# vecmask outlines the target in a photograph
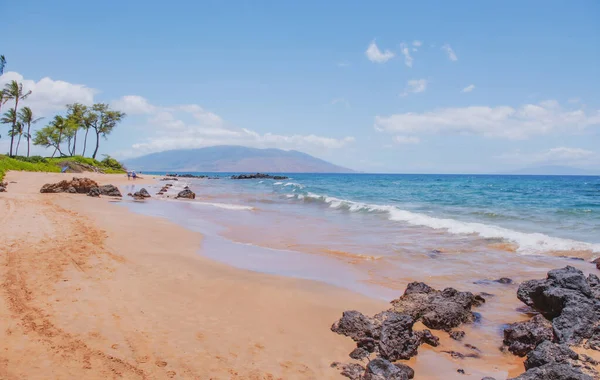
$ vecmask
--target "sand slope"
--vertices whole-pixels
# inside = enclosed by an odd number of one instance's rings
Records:
[[[232,268],[204,258],[196,252],[201,245],[201,236],[166,221],[134,214],[104,198],[100,199],[68,194],[38,194],[42,184],[70,178],[73,174],[53,174],[12,172],[7,174],[8,192],[0,194],[0,379],[40,379],[105,378],[148,379],[178,378],[195,379],[309,379],[340,378],[329,366],[332,361],[347,361],[347,355],[353,348],[353,341],[329,332],[330,324],[338,318],[343,310],[355,308],[367,313],[374,313],[386,308],[386,304],[319,283],[260,274]],[[124,176],[88,175],[101,184],[122,184],[128,182]]]

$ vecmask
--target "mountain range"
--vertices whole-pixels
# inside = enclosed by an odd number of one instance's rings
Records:
[[[213,146],[204,148],[181,150],[173,150],[154,153],[135,158],[124,160],[124,164],[130,169],[141,171],[207,172],[258,172],[281,173],[349,173],[353,171],[301,152],[293,150],[267,149],[261,149],[238,146]]]

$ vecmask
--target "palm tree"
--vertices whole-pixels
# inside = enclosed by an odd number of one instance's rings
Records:
[[[17,143],[15,151],[15,156],[18,156],[18,151],[20,143],[21,138],[23,134],[23,123],[19,121],[20,122],[17,122],[15,131],[14,132],[18,137]]]
[[[52,128],[53,128],[58,132],[57,143],[55,150],[52,156],[53,158],[57,151],[59,152],[61,156],[65,156],[60,149],[60,143],[61,143],[64,136],[65,131],[68,129],[68,125],[66,121],[62,116],[58,115],[57,114],[51,124]]]
[[[110,110],[109,104],[98,103],[92,106],[92,111],[96,116],[91,126],[94,130],[96,134],[96,146],[92,158],[95,159],[97,155],[99,147],[100,135],[106,139],[108,134],[110,134],[114,128],[126,115],[124,112]]]
[[[27,139],[27,157],[31,156],[30,155],[30,151],[31,129],[31,125],[36,123],[44,117],[34,118],[32,110],[28,107],[23,107],[19,112],[18,118],[22,124],[27,126],[27,132],[24,134]]]
[[[15,113],[14,114],[14,109],[11,108],[6,112],[0,120],[0,123],[14,125],[17,121],[17,117]],[[9,131],[9,135],[12,136],[12,131],[13,130]]]
[[[15,117],[12,125],[11,134],[10,152],[9,155],[13,157],[13,147],[15,132],[17,124],[17,119],[16,115],[17,113],[19,100],[24,100],[31,94],[31,90],[24,94],[22,83],[13,80],[5,85],[4,94],[6,100],[15,100],[14,111]]]
[[[6,60],[4,55],[0,55],[0,74],[1,76],[4,72],[4,68],[6,64]]]

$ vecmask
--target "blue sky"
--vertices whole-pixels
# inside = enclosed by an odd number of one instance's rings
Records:
[[[372,172],[496,172],[547,164],[599,168],[600,158],[600,3],[596,1],[423,1],[416,2],[305,1],[301,2],[253,1],[167,2],[139,1],[22,1],[0,1],[4,31],[0,51],[9,61],[0,82],[17,78],[34,91],[28,103],[38,115],[53,116],[66,102],[106,102],[129,113],[127,118],[101,147],[101,152],[123,158],[167,149],[229,144],[302,150],[341,165]],[[0,139],[0,149],[6,151],[7,138]]]

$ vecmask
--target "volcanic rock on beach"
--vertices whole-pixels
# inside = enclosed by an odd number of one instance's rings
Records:
[[[100,186],[96,182],[88,178],[79,178],[75,177],[70,181],[64,180],[57,183],[51,184],[44,184],[40,190],[41,193],[76,193],[85,194],[89,193],[92,188]]]
[[[150,198],[151,196],[145,188],[141,188],[140,190],[132,194],[130,192],[128,195],[133,197],[135,199],[142,200],[140,199]]]
[[[239,180],[248,179],[265,179],[284,180],[289,178],[285,176],[274,176],[266,174],[258,173],[254,174],[245,174],[235,175],[231,176],[231,179]]]
[[[7,183],[5,182],[0,182],[0,192],[4,192],[6,191]]]
[[[504,343],[507,347],[509,351],[518,356],[524,356],[530,351],[536,348],[537,345],[545,341],[552,341],[554,337],[552,328],[552,324],[541,315],[538,314],[528,321],[510,324],[504,331]]]
[[[442,291],[436,290],[421,282],[413,282],[408,285],[403,296],[396,300],[392,301],[393,310],[399,313],[408,314],[416,320],[421,320],[425,326],[432,329],[449,331],[453,328],[465,323],[476,321],[476,316],[471,310],[472,307],[479,306],[485,302],[485,299],[478,295],[474,295],[469,292],[461,292],[453,288],[447,288]]]
[[[555,336],[558,343],[577,344],[595,335],[595,327],[600,321],[600,282],[597,276],[591,274],[587,279],[581,271],[571,266],[549,271],[546,279],[526,281],[520,285],[517,294],[518,298],[527,305],[532,307],[544,315],[547,319],[551,320]]]
[[[398,360],[406,360],[418,354],[418,347],[424,343],[433,346],[439,346],[439,339],[430,330],[414,331],[413,327],[416,321],[420,320],[429,328],[447,331],[464,323],[476,321],[471,308],[482,304],[485,300],[479,296],[449,288],[439,291],[423,283],[413,282],[407,286],[403,296],[392,302],[392,308],[370,317],[354,310],[343,312],[342,317],[331,326],[332,331],[349,337],[356,342],[357,348],[350,353],[350,357],[359,360],[369,358],[370,354],[378,356],[369,362],[364,374],[357,379],[410,379],[415,374],[407,365],[391,363]],[[479,354],[472,354],[474,358]],[[352,373],[356,372],[355,366]]]
[[[186,187],[187,188],[181,191],[177,194],[176,198],[193,199],[195,199],[196,194],[188,188]]]

